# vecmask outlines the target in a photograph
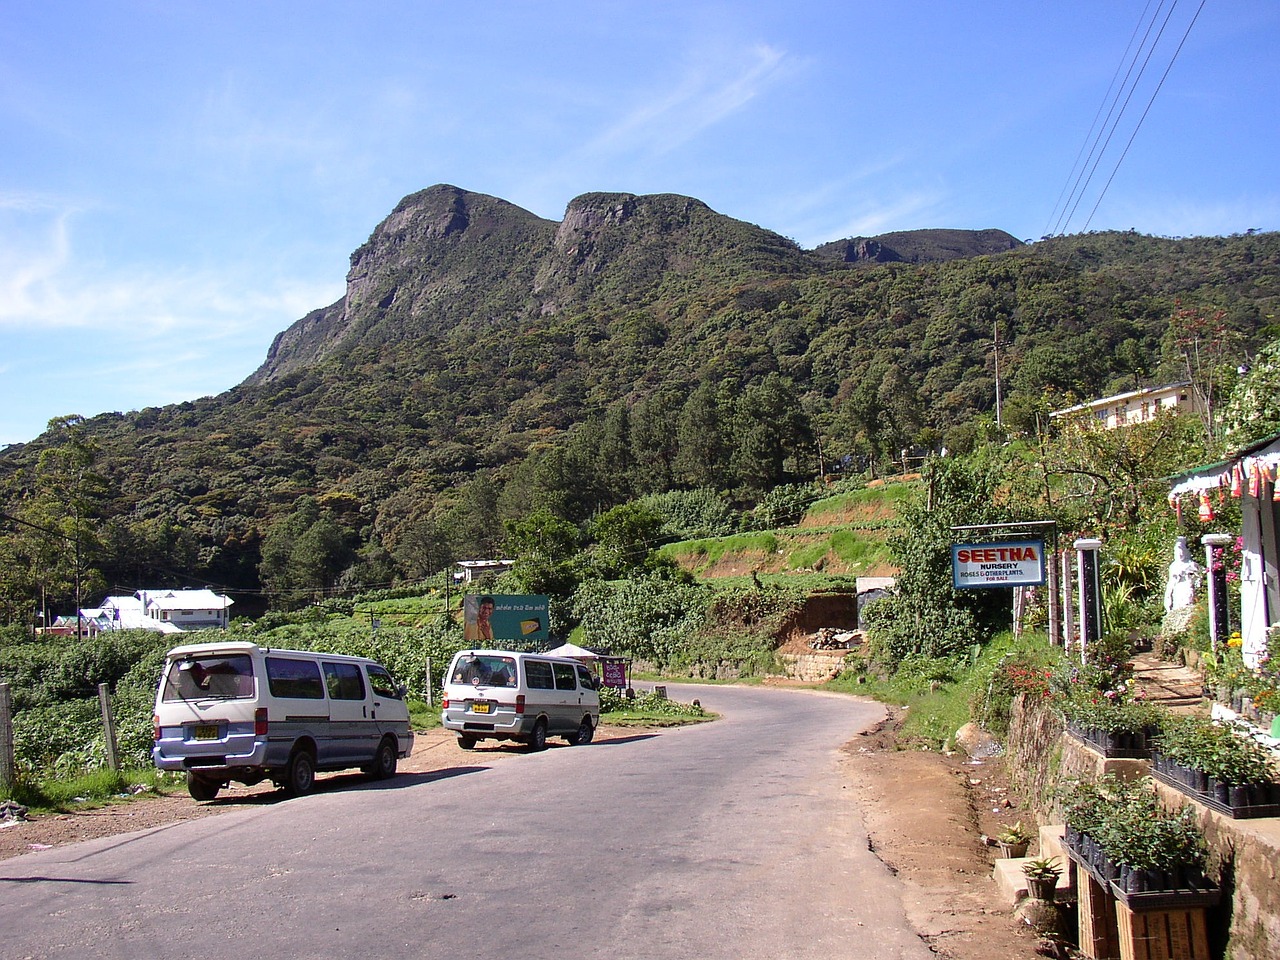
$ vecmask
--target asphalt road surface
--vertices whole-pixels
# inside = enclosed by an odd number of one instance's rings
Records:
[[[837,696],[776,689],[672,686],[671,694],[724,715],[715,722],[570,748],[554,740],[549,750],[486,765],[484,748],[467,767],[352,786],[138,833],[47,850],[0,863],[0,957],[9,958],[371,958],[448,958],[452,960],[570,958],[725,960],[821,958],[893,960],[934,956],[905,923],[897,882],[869,850],[848,783],[838,770],[838,747],[882,716],[880,707]]]

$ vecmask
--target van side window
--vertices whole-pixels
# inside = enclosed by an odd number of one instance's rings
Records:
[[[555,686],[557,690],[575,690],[577,686],[576,676],[574,666],[570,664],[553,663],[555,679]]]
[[[327,689],[330,699],[363,701],[365,697],[364,683],[358,665],[353,663],[342,663],[324,662],[323,667]]]
[[[554,689],[554,685],[551,664],[545,661],[525,660],[526,683],[529,689]]]
[[[578,665],[576,668],[580,685],[586,689],[596,689],[595,681],[590,672],[584,665]]]
[[[302,699],[324,699],[325,693],[318,665],[311,660],[297,660],[275,657],[266,657],[265,662],[269,688],[272,695],[276,697]]]
[[[397,700],[401,699],[398,688],[390,674],[380,666],[367,663],[366,668],[368,674],[370,686],[376,696]]]

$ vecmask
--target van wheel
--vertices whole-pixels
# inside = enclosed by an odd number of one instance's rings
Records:
[[[315,762],[310,752],[305,749],[297,749],[292,755],[287,766],[284,787],[286,793],[292,797],[299,797],[308,793],[313,789],[315,782]]]
[[[459,735],[457,738],[457,743],[460,749],[465,750],[473,750],[477,744],[477,739],[471,736]]]
[[[547,729],[545,720],[539,719],[536,723],[533,731],[528,740],[528,749],[532,752],[543,751],[546,747]]]
[[[220,784],[188,771],[187,776],[187,786],[190,796],[196,801],[211,801],[215,799],[220,789]]]
[[[572,746],[589,744],[592,741],[594,733],[594,727],[591,722],[590,717],[584,717],[579,727],[574,733],[570,734],[565,737],[566,741]]]
[[[372,765],[364,769],[364,772],[374,779],[379,780],[389,779],[395,775],[398,761],[396,745],[390,737],[382,739]]]

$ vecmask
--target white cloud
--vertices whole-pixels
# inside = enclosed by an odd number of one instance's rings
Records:
[[[35,215],[36,223],[13,224],[7,220],[0,236],[0,326],[32,330],[90,330],[136,337],[198,334],[200,339],[224,339],[250,329],[261,329],[264,319],[289,322],[340,297],[341,283],[318,283],[265,276],[256,264],[232,264],[215,271],[142,264],[113,263],[108,267],[83,262],[75,256],[71,225],[80,209],[31,198],[0,198],[0,211],[18,210]]]
[[[786,75],[786,56],[781,50],[762,44],[722,57],[713,57],[708,61],[700,58],[673,88],[659,93],[634,109],[590,141],[584,149],[587,154],[614,154],[636,150],[648,153],[665,153],[741,110],[771,85]]]

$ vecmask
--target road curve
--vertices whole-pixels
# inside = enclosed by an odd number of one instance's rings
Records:
[[[47,850],[0,863],[0,955],[9,958],[333,958],[567,958],[735,960],[839,957],[843,960],[925,960],[934,956],[905,923],[897,881],[870,852],[848,784],[838,770],[839,746],[883,716],[879,705],[805,691],[705,686],[671,686],[672,697],[700,700],[720,721],[489,762],[480,748],[469,766],[338,790],[118,837]]]

